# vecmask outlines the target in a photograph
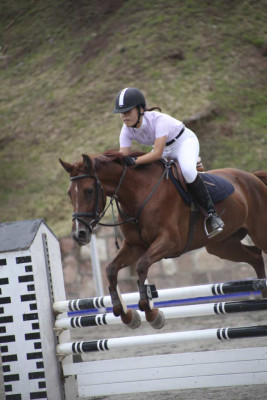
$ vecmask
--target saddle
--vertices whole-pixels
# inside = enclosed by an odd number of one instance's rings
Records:
[[[230,196],[234,191],[234,186],[228,181],[220,176],[204,172],[204,168],[200,157],[197,163],[197,171],[201,173],[202,178],[207,187],[212,199],[213,203],[218,202]],[[170,163],[169,173],[169,177],[184,201],[187,205],[191,205],[193,200],[190,194],[187,189],[186,183],[182,174],[180,166],[178,162],[179,161],[169,160],[167,162]],[[166,165],[166,160],[164,164]]]
[[[201,210],[190,194],[187,189],[186,183],[182,174],[180,166],[178,162],[173,160],[162,160],[165,167],[167,166],[169,167],[168,176],[171,180],[175,187],[186,204],[190,206],[189,231],[187,241],[182,253],[184,253],[190,250],[192,244],[197,221]],[[202,164],[200,157],[197,163],[197,168],[198,172],[202,174],[202,178],[207,187],[212,199],[213,203],[215,203],[226,198],[231,195],[234,191],[234,186],[230,182],[219,176],[204,172],[204,168]],[[204,220],[204,229],[205,225],[206,220]]]

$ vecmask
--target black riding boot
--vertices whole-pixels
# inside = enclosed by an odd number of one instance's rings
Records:
[[[209,238],[213,237],[222,232],[224,225],[223,221],[217,214],[212,200],[209,192],[199,173],[193,183],[187,184],[188,190],[192,196],[196,201],[200,207],[204,210],[207,215],[205,221],[205,230]],[[207,220],[210,220],[211,232],[209,233],[206,227]]]

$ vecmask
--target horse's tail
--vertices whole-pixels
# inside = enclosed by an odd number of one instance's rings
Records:
[[[257,171],[252,173],[254,174],[257,178],[259,178],[267,187],[267,171]]]

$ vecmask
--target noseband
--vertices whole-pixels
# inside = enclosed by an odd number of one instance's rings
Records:
[[[83,223],[89,230],[92,233],[94,223],[96,226],[102,217],[102,215],[100,211],[100,199],[101,197],[104,205],[104,193],[102,185],[98,178],[97,174],[95,172],[95,175],[93,175],[85,174],[73,177],[70,178],[71,181],[74,181],[86,178],[90,178],[95,180],[95,208],[93,212],[77,212],[72,214],[72,220],[76,220]],[[92,219],[89,223],[83,219],[82,220],[83,217],[88,218],[92,218]]]

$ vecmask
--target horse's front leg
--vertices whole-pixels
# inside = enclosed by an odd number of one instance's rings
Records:
[[[129,327],[133,329],[140,327],[141,320],[139,315],[137,312],[127,308],[123,302],[118,284],[118,274],[119,270],[131,264],[137,260],[146,250],[141,246],[137,246],[129,245],[124,239],[122,246],[114,260],[107,266],[106,271],[107,276],[109,283],[109,289],[113,307],[113,312],[115,316],[120,316],[123,323]]]
[[[140,310],[145,312],[146,316],[146,319],[154,329],[160,329],[164,326],[165,320],[164,314],[156,308],[154,308],[153,303],[151,292],[151,288],[147,281],[148,270],[151,265],[165,257],[169,254],[171,254],[171,250],[172,246],[171,240],[166,241],[162,236],[154,242],[139,260],[137,266],[137,272],[139,279],[139,283],[138,281],[140,295],[139,308]]]

